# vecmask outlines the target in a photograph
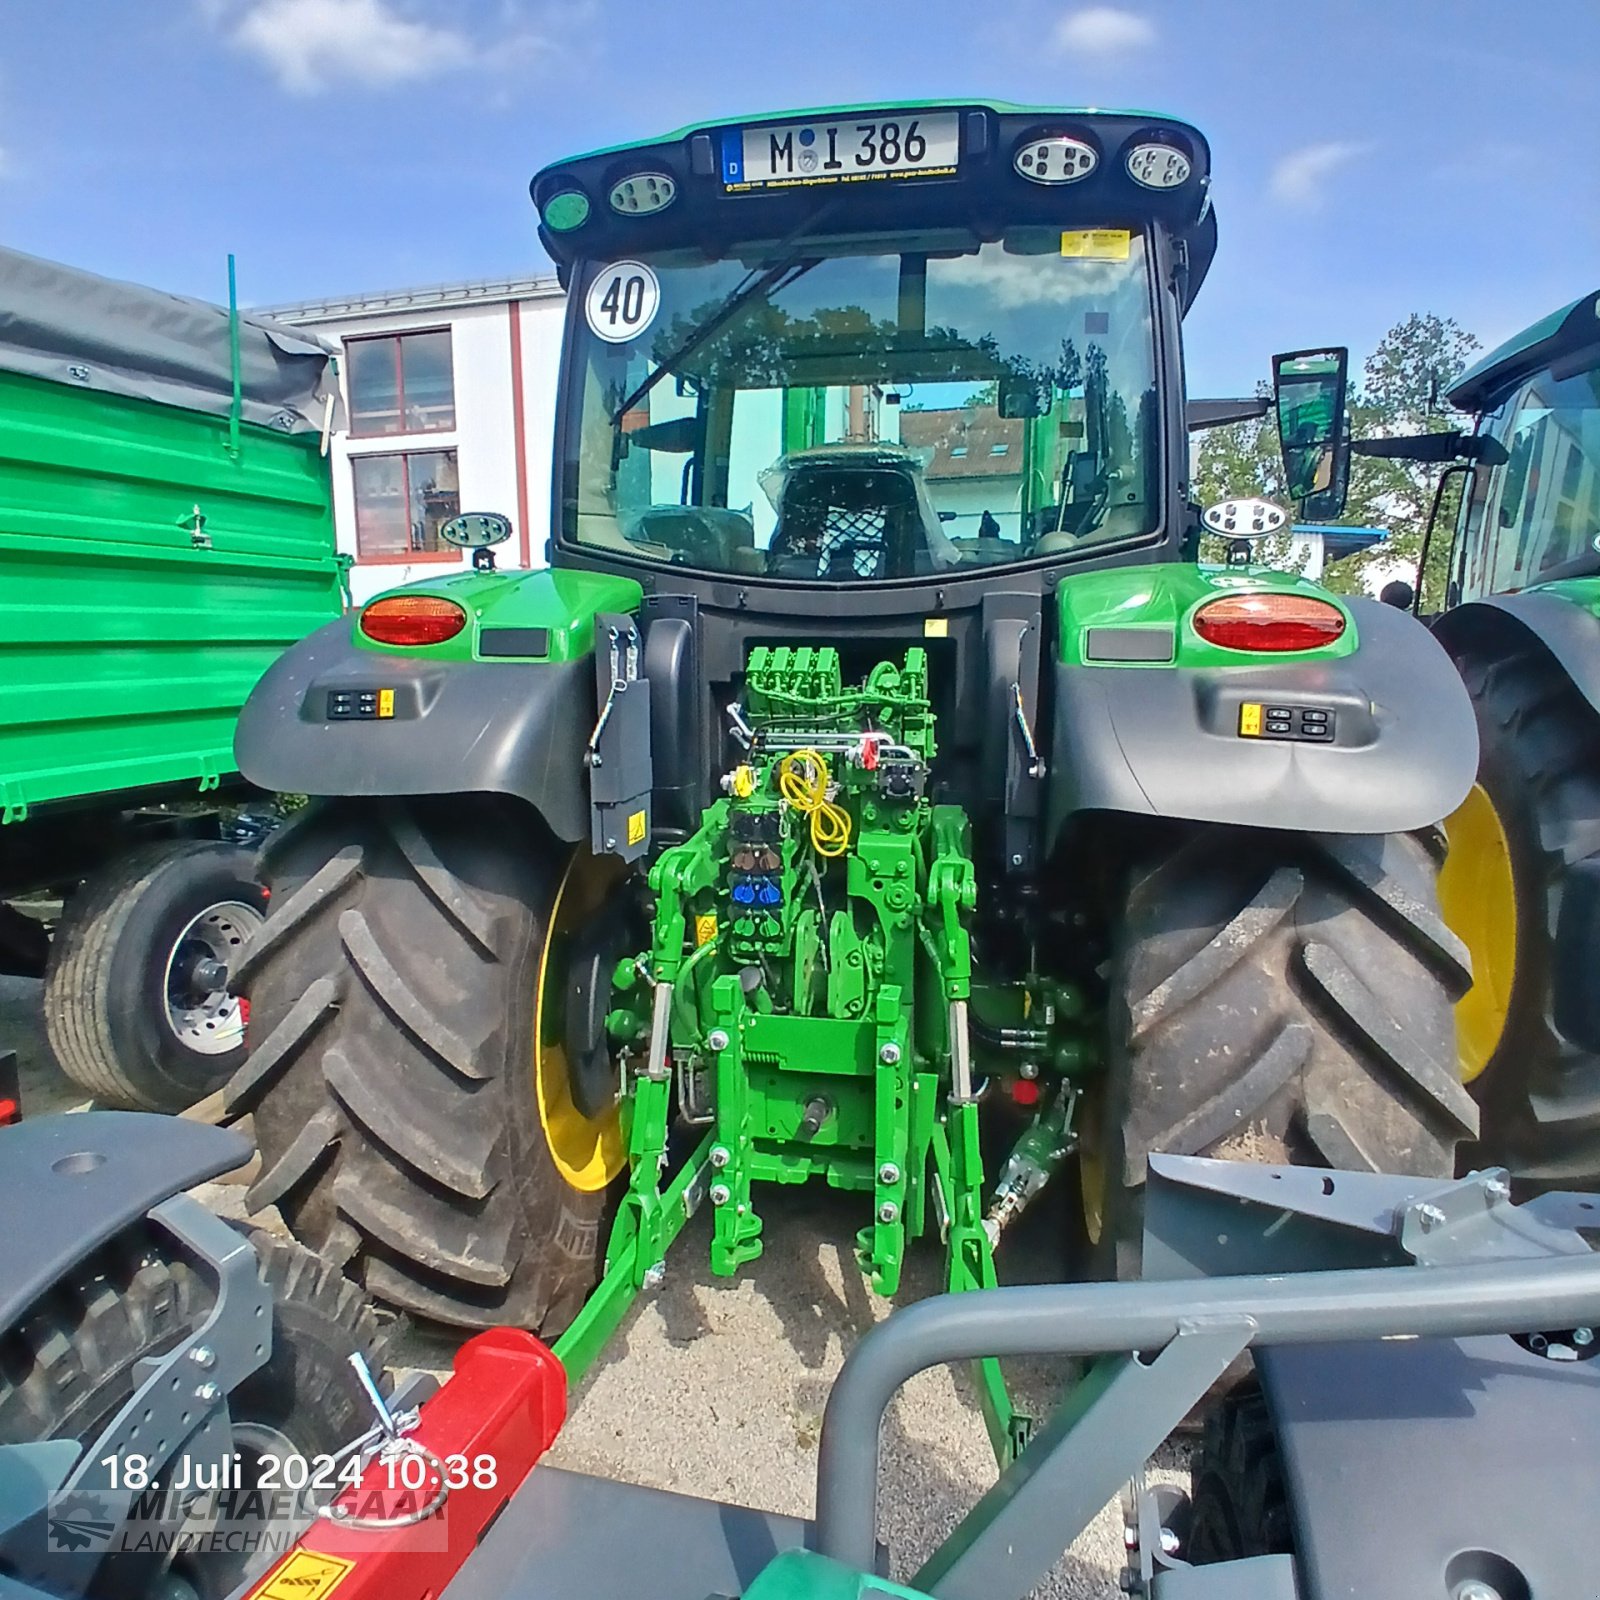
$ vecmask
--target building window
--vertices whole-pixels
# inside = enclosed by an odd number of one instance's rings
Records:
[[[990,452],[991,456],[998,457],[1007,455],[1009,451],[1009,444],[1005,442],[991,444]]]
[[[449,430],[455,427],[451,334],[448,328],[429,331],[345,340],[346,372],[352,437]]]
[[[459,513],[457,454],[454,449],[352,457],[356,522],[357,560],[363,562],[392,562],[459,559],[459,551],[439,541],[438,531],[443,522]]]

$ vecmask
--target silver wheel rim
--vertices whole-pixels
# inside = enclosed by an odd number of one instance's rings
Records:
[[[183,928],[168,954],[163,979],[167,1024],[180,1043],[195,1053],[208,1056],[225,1054],[244,1044],[244,1019],[239,1000],[224,987],[197,990],[188,976],[197,960],[211,959],[232,967],[249,935],[264,922],[263,914],[255,907],[240,901],[224,901],[205,908]]]

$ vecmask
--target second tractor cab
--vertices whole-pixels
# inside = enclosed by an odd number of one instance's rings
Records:
[[[1251,565],[1198,566],[1202,521],[1189,493],[1181,323],[1215,250],[1207,145],[1193,127],[1162,117],[967,102],[800,113],[679,133],[558,163],[533,180],[542,233],[568,291],[548,571],[467,573],[390,592],[280,661],[246,710],[238,753],[256,783],[322,797],[269,850],[272,917],[242,960],[254,1046],[229,1102],[253,1113],[264,1165],[250,1196],[387,1300],[443,1321],[567,1329],[559,1353],[582,1371],[696,1207],[713,1207],[712,1268],[729,1274],[759,1255],[770,1185],[816,1178],[861,1196],[860,1264],[889,1293],[918,1237],[943,1241],[952,1288],[992,1283],[1007,1228],[1058,1171],[1073,1170],[1084,1221],[1065,1273],[1126,1273],[1137,1261],[1147,1155],[1167,1151],[1447,1175],[1479,1117],[1456,1072],[1451,1010],[1470,974],[1436,907],[1437,824],[1469,790],[1476,750],[1470,706],[1445,653],[1411,617]],[[1304,496],[1334,490],[1343,355],[1301,373]],[[992,1368],[984,1389],[1002,1454],[1022,1437]],[[1283,525],[1281,508],[1233,504],[1236,540]]]
[[[1447,390],[1448,402],[1474,419],[1471,431],[1356,442],[1355,451],[1445,463],[1434,505],[1434,520],[1452,477],[1466,480],[1448,563],[1443,611],[1429,620],[1461,671],[1476,711],[1481,751],[1476,784],[1446,824],[1451,850],[1440,884],[1446,918],[1470,950],[1476,982],[1456,1010],[1462,1069],[1483,1109],[1483,1138],[1471,1157],[1504,1163],[1526,1184],[1600,1184],[1600,987],[1594,979],[1594,953],[1600,941],[1600,294],[1591,293],[1543,319],[1486,356]],[[1414,593],[1420,611],[1428,546],[1425,542]]]

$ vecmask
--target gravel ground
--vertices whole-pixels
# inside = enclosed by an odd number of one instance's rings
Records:
[[[766,1253],[732,1281],[710,1275],[705,1212],[690,1224],[671,1252],[667,1282],[637,1305],[601,1361],[572,1395],[568,1422],[548,1459],[564,1467],[802,1516],[813,1511],[817,1437],[830,1384],[849,1348],[891,1308],[867,1288],[849,1253],[860,1203],[832,1192],[773,1190],[763,1193]],[[883,1429],[879,1535],[890,1547],[893,1577],[907,1579],[994,1479],[994,1468],[974,1391],[964,1368],[924,1372],[900,1393]],[[55,1071],[44,1045],[38,984],[0,976],[0,1047],[19,1050],[26,1115],[84,1108],[88,1103]],[[1123,1560],[1120,1513],[1113,1503],[1073,1545],[1038,1592],[1078,1600],[1116,1597]],[[1068,1373],[1059,1365],[1014,1363],[1007,1372],[1024,1407],[1043,1417]],[[445,1374],[458,1339],[438,1330],[412,1330],[400,1350],[400,1365]],[[1049,1277],[1054,1250],[1039,1229],[1003,1264],[1010,1278]],[[939,1251],[924,1244],[908,1259],[901,1302],[937,1291]],[[222,1215],[242,1216],[242,1188],[210,1183],[197,1192]],[[1153,1462],[1153,1476],[1182,1481],[1187,1447],[1170,1441]],[[256,1220],[281,1228],[274,1212]]]

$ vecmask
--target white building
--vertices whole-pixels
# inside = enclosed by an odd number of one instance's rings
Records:
[[[339,548],[355,558],[351,587],[358,603],[385,588],[469,564],[467,554],[437,540],[438,525],[459,511],[500,511],[511,518],[515,535],[501,553],[504,566],[543,566],[548,529],[557,371],[565,298],[554,276],[406,290],[263,308],[264,313],[338,344],[348,427],[333,439],[335,522]]]

